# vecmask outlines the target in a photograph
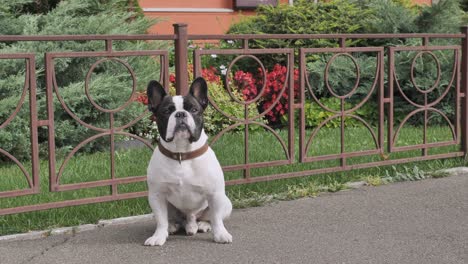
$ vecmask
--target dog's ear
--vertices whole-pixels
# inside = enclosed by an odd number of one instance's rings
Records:
[[[167,94],[163,87],[162,86],[158,81],[154,80],[150,81],[147,88],[148,106],[149,111],[155,112],[162,101],[163,99]]]
[[[190,88],[190,92],[189,92],[193,97],[197,99],[197,100],[203,108],[205,110],[208,105],[208,90],[206,81],[201,77],[197,77],[192,83]]]

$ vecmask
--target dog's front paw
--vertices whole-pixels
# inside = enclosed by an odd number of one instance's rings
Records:
[[[230,234],[226,231],[221,231],[223,232],[218,232],[214,234],[214,241],[218,243],[232,243],[232,235]]]
[[[161,235],[153,235],[146,240],[144,244],[146,246],[162,246],[166,242],[167,236]]]

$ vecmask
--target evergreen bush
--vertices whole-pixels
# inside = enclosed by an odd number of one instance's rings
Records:
[[[287,4],[281,4],[275,7],[268,5],[261,5],[257,10],[257,15],[245,18],[238,23],[232,25],[228,30],[228,34],[313,34],[336,33],[361,33],[365,27],[364,21],[371,15],[368,9],[362,9],[349,1],[343,0],[324,1],[316,3],[308,0],[298,0],[291,6]],[[253,40],[249,42],[249,46],[253,48],[292,48],[315,47],[338,47],[338,40],[322,39],[314,39],[276,40],[266,39],[264,40]],[[275,64],[286,65],[286,57],[277,55],[259,55],[266,68],[273,68]],[[241,70],[252,72],[257,69],[250,69],[246,64]],[[347,40],[347,45],[354,45],[358,43],[354,40]]]
[[[151,20],[136,12],[128,11],[128,0],[91,0],[75,1],[67,0],[61,1],[55,8],[34,14],[29,12],[36,1],[28,0],[5,1],[0,8],[0,35],[20,35],[103,34],[143,34],[157,21]],[[54,70],[60,95],[72,112],[85,122],[103,128],[109,128],[109,115],[97,111],[85,96],[84,82],[87,73],[93,63],[102,58],[61,58],[55,60]],[[46,118],[44,52],[77,51],[101,51],[105,49],[105,41],[69,41],[53,42],[18,42],[0,43],[0,53],[36,52],[37,99],[39,119]],[[91,96],[98,105],[111,109],[123,104],[129,97],[132,85],[132,80],[127,70],[121,63],[114,61],[105,61],[97,66],[91,75],[89,84]],[[0,60],[0,124],[8,118],[18,102],[25,79],[25,60],[9,60]],[[29,130],[29,116],[28,101],[26,101],[17,117],[10,124],[0,131],[1,147],[21,160],[30,156]],[[80,142],[97,133],[84,127],[71,118],[63,109],[57,100],[54,100],[55,116],[56,148],[72,149]],[[159,77],[159,61],[149,56],[120,57],[135,71],[138,91],[145,90],[148,80]],[[140,50],[165,48],[166,44],[159,42],[133,41],[114,41],[113,46],[114,50]],[[125,124],[142,114],[145,108],[136,102],[130,104],[123,112],[115,114],[115,126]],[[107,139],[103,138],[86,145],[83,151],[95,150],[108,146]],[[136,134],[147,125],[140,122],[127,130]],[[39,129],[40,144],[47,140],[46,130]],[[46,146],[40,151],[46,151]]]

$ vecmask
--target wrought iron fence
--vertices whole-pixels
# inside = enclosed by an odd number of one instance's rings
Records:
[[[105,49],[100,51],[46,52],[43,65],[37,65],[37,53],[0,54],[0,60],[11,59],[25,61],[25,80],[23,90],[14,110],[0,125],[0,129],[6,128],[15,118],[23,107],[29,107],[30,160],[19,160],[0,146],[0,155],[20,169],[27,182],[26,188],[10,190],[0,189],[0,215],[147,196],[145,191],[119,192],[120,186],[145,181],[145,175],[121,176],[116,174],[116,137],[123,136],[142,142],[144,146],[152,150],[154,145],[148,140],[127,130],[150,115],[145,109],[135,117],[122,123],[116,122],[116,116],[129,106],[136,95],[136,83],[138,77],[125,57],[151,56],[159,60],[158,77],[165,87],[169,88],[170,62],[174,66],[176,93],[182,95],[187,94],[189,75],[188,59],[193,60],[193,76],[201,76],[203,67],[202,62],[204,56],[227,56],[230,60],[224,80],[225,91],[232,103],[241,108],[243,115],[235,116],[225,111],[214,98],[210,97],[211,107],[232,123],[211,138],[210,144],[218,149],[224,148],[219,141],[231,131],[241,128],[243,142],[239,142],[242,159],[234,164],[222,160],[225,173],[241,173],[236,177],[227,176],[227,185],[248,183],[395,164],[415,161],[465,156],[468,149],[468,104],[467,100],[468,28],[464,27],[460,34],[372,34],[280,35],[189,35],[185,24],[174,24],[174,35],[143,35],[121,36],[117,35],[55,36],[0,36],[0,42],[103,41]],[[55,67],[59,59],[88,58],[94,60],[84,80],[84,94],[94,110],[107,117],[107,126],[98,126],[80,118],[68,101],[63,98]],[[89,91],[90,78],[98,65],[109,61],[117,63],[127,70],[131,78],[129,99],[119,106],[111,108],[96,103]],[[76,157],[85,144],[101,138],[109,138],[109,172],[106,179],[71,183],[62,183],[63,172],[72,158]],[[256,64],[263,74],[263,86],[253,98],[245,99],[235,94],[231,89],[232,78],[229,74],[240,60],[246,59]],[[57,112],[64,112],[78,124],[95,133],[75,146],[58,163],[55,130],[58,125],[55,119]],[[110,192],[101,196],[45,202],[9,205],[1,201],[21,196],[36,196],[48,188],[50,193],[56,193],[109,186]],[[267,56],[283,56],[286,72],[284,84],[279,88],[269,105],[262,109],[257,107],[265,93],[266,67],[260,58]],[[304,47],[299,49],[283,48],[253,49],[250,44],[257,40],[288,40],[337,39],[337,47],[325,48]],[[354,68],[355,82],[346,92],[340,92],[330,83],[331,67],[336,60],[348,60]],[[170,61],[170,50],[115,51],[113,47],[114,41],[150,41],[159,40],[174,43],[174,61]],[[272,158],[255,157],[253,152],[251,127],[260,127],[278,147],[274,150],[280,154]],[[323,73],[319,73],[324,88],[331,98],[337,102],[337,109],[326,105],[319,97],[307,66],[310,58],[325,58]],[[407,80],[422,101],[416,101],[402,89],[396,70],[395,55],[400,52],[413,52]],[[346,47],[346,40],[365,39],[404,39],[409,38],[421,39],[420,46],[364,47]],[[432,58],[436,66],[436,81],[426,89],[421,88],[415,79],[416,61],[424,55]],[[406,123],[417,114],[421,114],[420,126],[423,142],[398,146],[398,140]],[[368,134],[372,147],[368,149],[347,148],[349,127],[346,122],[352,119]],[[435,113],[446,123],[450,133],[450,138],[434,142],[428,139],[428,125],[431,113]],[[361,53],[372,54],[373,63],[368,90],[360,91],[361,68],[356,58]],[[327,153],[316,149],[320,133],[331,133],[326,128],[332,124],[336,127],[336,153]],[[274,129],[263,122],[267,114],[280,104],[287,104],[287,110],[283,122],[286,126],[281,130]],[[37,69],[41,66],[45,68],[45,97],[47,114],[37,112]],[[240,45],[229,48],[206,47],[189,53],[189,44],[193,41],[237,41]],[[453,62],[448,80],[441,82],[441,69],[437,51],[450,52]],[[307,127],[308,110],[313,103],[329,115],[312,128]],[[42,139],[47,145],[47,151],[48,174],[40,171],[40,148],[38,130],[48,135]],[[414,108],[400,120],[395,120],[395,97]],[[367,120],[357,113],[372,100],[375,113],[375,121]],[[461,45],[431,45],[432,39],[449,39],[460,41]],[[452,117],[436,107],[443,100],[448,100],[453,110]],[[396,153],[415,151],[420,151],[420,155],[394,157]],[[432,149],[447,147],[454,147],[443,153],[431,153]],[[352,105],[348,105],[347,99],[361,95]],[[370,160],[358,160],[364,156],[372,156]],[[3,179],[9,175],[0,175],[0,187]],[[295,80],[295,71],[299,72],[299,79]],[[47,176],[48,184],[41,182]]]

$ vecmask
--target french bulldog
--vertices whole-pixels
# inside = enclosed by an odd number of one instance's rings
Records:
[[[183,96],[171,96],[167,94],[161,84],[156,81],[150,81],[147,88],[148,108],[154,115],[160,136],[159,143],[152,156],[147,171],[148,194],[149,203],[155,216],[157,226],[154,234],[145,241],[144,245],[151,246],[162,246],[166,241],[169,234],[173,234],[183,227],[187,235],[193,235],[199,232],[205,232],[212,231],[215,243],[232,243],[232,237],[225,227],[223,221],[231,214],[232,208],[231,202],[225,193],[225,185],[223,172],[214,152],[207,144],[207,136],[204,131],[203,113],[208,105],[207,84],[203,78],[199,77],[194,80],[190,87],[189,95]]]

